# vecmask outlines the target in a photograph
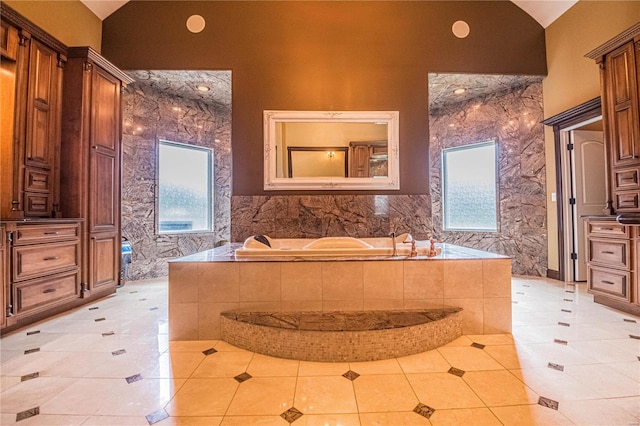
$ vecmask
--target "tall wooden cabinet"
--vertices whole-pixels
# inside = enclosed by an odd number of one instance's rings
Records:
[[[588,288],[597,302],[638,315],[640,311],[640,272],[640,188],[640,22],[586,55],[600,65],[601,90],[606,162],[608,179],[606,212],[612,216],[588,218],[586,224],[588,263]]]
[[[68,59],[64,83],[61,164],[61,184],[65,189],[61,194],[61,210],[64,216],[84,218],[80,240],[84,254],[82,273],[83,293],[87,296],[92,292],[113,291],[119,279],[121,242],[120,221],[120,161],[121,139],[121,87],[133,80],[89,47],[68,48]]]

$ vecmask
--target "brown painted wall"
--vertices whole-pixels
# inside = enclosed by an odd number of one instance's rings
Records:
[[[398,110],[400,114],[400,144],[401,190],[387,193],[402,194],[427,194],[429,190],[428,173],[428,113],[427,72],[458,72],[544,75],[546,71],[544,29],[510,1],[393,1],[389,2],[293,1],[282,2],[132,1],[103,21],[103,55],[124,69],[232,69],[233,100],[232,148],[233,152],[233,195],[264,195],[262,179],[262,111],[266,109],[302,110]],[[208,21],[205,30],[198,34],[189,33],[184,24],[191,14],[200,14]],[[451,32],[451,24],[460,19],[467,21],[472,29],[467,39],[457,39]]]

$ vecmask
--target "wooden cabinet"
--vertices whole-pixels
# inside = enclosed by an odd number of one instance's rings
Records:
[[[5,327],[13,329],[76,305],[80,302],[80,268],[81,262],[80,239],[80,220],[50,220],[7,221],[2,224],[2,237],[6,242],[4,259],[9,260],[4,265],[8,270],[4,272],[6,291],[3,295],[8,299],[2,303],[6,310]]]
[[[616,212],[640,212],[640,45],[640,23],[639,23],[586,55],[595,60],[600,65],[602,106],[609,178],[608,199],[609,207]]]
[[[119,278],[121,241],[120,234],[120,161],[121,139],[121,89],[123,85],[132,81],[128,76],[111,64],[90,48],[68,48],[68,60],[65,72],[65,90],[63,98],[63,116],[61,159],[61,184],[65,189],[61,195],[61,211],[65,217],[77,217],[85,219],[81,234],[81,244],[84,255],[82,278],[85,296],[95,291],[114,291]]]
[[[4,225],[0,225],[0,282],[1,286],[0,299],[0,329],[5,327],[6,323],[7,306],[6,303],[9,286],[9,279],[7,275],[8,270],[6,266],[7,264],[6,234]]]
[[[66,47],[3,5],[1,26],[2,32],[0,45],[2,56],[2,72],[0,77],[2,93],[2,122],[0,154],[1,161],[0,176],[0,217],[4,219],[15,219],[59,216],[59,160],[61,109],[63,70],[66,59]]]
[[[361,142],[350,142],[349,145],[349,177],[372,177],[373,175],[370,169],[370,162],[373,157],[387,154],[387,141],[363,141]]]
[[[587,274],[588,286],[588,291],[594,295],[594,301],[628,312],[638,314],[640,313],[640,298],[638,294],[638,267],[640,263],[640,227],[625,225],[616,222],[614,217],[606,218],[592,218],[585,221],[587,241],[587,250],[588,270]]]

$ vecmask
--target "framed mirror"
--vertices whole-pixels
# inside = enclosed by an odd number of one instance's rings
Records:
[[[264,111],[264,190],[399,190],[399,113],[395,111],[276,111]]]

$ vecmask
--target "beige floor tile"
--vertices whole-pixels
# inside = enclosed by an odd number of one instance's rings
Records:
[[[488,408],[467,408],[465,409],[452,409],[436,410],[434,414],[430,417],[431,424],[435,426],[458,426],[463,425],[486,426],[500,426],[502,424]]]
[[[118,393],[111,393],[112,396],[108,398],[101,406],[96,414],[101,415],[145,416],[161,409],[171,400],[177,391],[187,381],[184,379],[144,379],[127,385],[126,390]]]
[[[501,407],[492,407],[491,410],[502,423],[503,425],[508,426],[537,425],[551,426],[556,425],[574,425],[568,418],[558,411],[535,404],[533,405],[520,405]],[[579,425],[587,426],[591,423],[576,423]]]
[[[630,378],[614,370],[606,365],[582,365],[565,367],[565,373],[584,385],[594,390],[599,393],[601,397],[608,398],[640,396],[640,383],[636,380]]]
[[[169,351],[174,352],[201,352],[211,348],[213,348],[221,342],[218,340],[196,340],[194,341],[169,341]]]
[[[214,347],[217,351],[224,352],[250,352],[246,350],[235,346],[228,343],[224,341],[220,340],[214,346]]]
[[[411,411],[419,404],[414,392],[406,378],[403,374],[395,374],[393,375],[367,375],[358,377],[353,381],[359,412],[371,412],[404,411]]]
[[[3,376],[1,377],[0,378],[0,392],[3,392],[8,389],[20,383],[21,383],[21,377],[17,376]]]
[[[620,373],[636,381],[640,381],[640,363],[637,361],[630,361],[632,362],[612,363],[606,364],[611,368]]]
[[[11,425],[16,424],[16,414],[10,414],[0,413],[0,424],[3,425]]]
[[[487,334],[485,335],[466,335],[470,340],[474,342],[486,345],[513,345],[514,343],[513,336],[510,334]]]
[[[431,425],[430,421],[426,418],[412,411],[408,411],[404,412],[387,412],[365,413],[360,413],[360,424],[363,426],[397,426],[401,425],[406,426],[418,426],[422,425],[426,426]]]
[[[398,358],[396,359],[405,373],[423,373],[444,372],[448,371],[451,366],[437,350],[433,350],[421,353]]]
[[[121,426],[148,426],[149,424],[145,417],[146,416],[119,416],[102,415],[98,416],[91,416],[81,425],[86,426],[112,426],[116,425]],[[164,426],[164,423],[161,424]]]
[[[207,379],[189,379],[178,391],[173,398],[165,407],[166,412],[171,416],[220,416],[224,415],[238,387],[238,383],[233,378],[211,378]]]
[[[582,401],[570,401],[563,403],[559,406],[559,411],[577,425],[637,425],[640,420],[640,415],[637,410],[634,415],[623,409],[616,403],[616,399],[598,399],[600,400]]]
[[[577,400],[596,399],[601,396],[594,390],[590,388],[563,372],[549,368],[532,368],[534,369],[510,370],[514,375],[531,389],[539,395],[556,401]]]
[[[361,375],[378,374],[398,374],[403,372],[397,360],[395,359],[384,360],[363,362],[353,362],[349,363],[350,369],[356,372]]]
[[[435,409],[467,408],[484,407],[484,403],[480,400],[466,383],[460,377],[447,373],[430,373],[428,374],[407,374],[407,378],[420,402],[429,406]]]
[[[538,399],[538,395],[508,371],[504,370],[498,371],[472,371],[464,374],[463,379],[488,407],[511,405],[523,405],[537,403]]]
[[[340,376],[349,370],[349,363],[334,363],[320,362],[300,361],[298,375],[299,377],[312,376]]]
[[[275,416],[225,416],[220,424],[222,426],[241,426],[256,425],[260,426],[264,425],[273,426],[286,426],[290,424],[281,417],[273,415]],[[296,422],[296,426],[299,424]]]
[[[78,380],[70,378],[54,378],[38,377],[38,378],[22,382],[19,384],[10,388],[2,393],[0,408],[3,413],[17,413],[42,405]]]
[[[521,344],[515,345],[504,345],[488,346],[484,348],[484,351],[506,369],[515,369],[541,367],[544,363],[544,359],[540,359],[527,351],[526,346]]]
[[[65,358],[70,355],[70,352],[39,352],[19,355],[1,364],[0,371],[2,375],[21,376],[29,374],[46,369],[49,369],[57,365]]]
[[[86,424],[87,416],[59,415],[54,415],[41,414],[22,420],[18,424],[21,426],[27,425],[27,426],[31,425],[36,426],[36,425],[57,426],[73,426]]]
[[[466,371],[495,370],[503,369],[502,365],[497,362],[481,349],[469,346],[467,347],[442,347],[437,349],[440,353],[451,366]]]
[[[619,407],[636,417],[640,420],[640,397],[629,397],[625,398],[616,398],[609,400]]]
[[[266,378],[256,377],[243,382],[239,387],[227,411],[226,415],[279,415],[288,409],[292,407],[296,383],[296,378],[292,377],[286,377]]]
[[[247,372],[254,377],[293,376],[295,377],[298,373],[299,361],[268,356],[259,354],[255,354],[251,360],[247,368]]]
[[[456,347],[460,346],[464,347],[469,346],[474,342],[468,337],[469,336],[463,335],[446,344],[440,347]]]
[[[140,353],[126,352],[119,355],[110,354],[106,356],[105,361],[94,366],[94,368],[85,373],[83,377],[104,378],[118,378],[123,379],[130,376],[141,373],[141,371],[157,362],[160,354],[146,353]]]
[[[163,426],[217,426],[221,424],[223,417],[169,417],[157,424]],[[145,420],[146,425],[148,426],[148,424]]]
[[[206,357],[200,364],[193,373],[191,377],[196,378],[223,377],[234,377],[245,372],[254,354],[250,352],[218,352]]]
[[[40,405],[40,412],[43,414],[60,414],[91,415],[95,414],[109,398],[128,392],[128,386],[125,380],[121,379],[104,379],[82,378],[77,380],[65,389],[55,395],[44,403]]]
[[[152,364],[146,369],[141,372],[142,376],[146,378],[189,378],[194,371],[205,359],[205,355],[198,352],[166,352],[158,358],[157,362]]]
[[[58,363],[45,366],[39,372],[40,376],[45,377],[85,377],[98,370],[106,363],[112,362],[114,357],[111,353],[103,352],[88,353],[84,352],[72,352]]]
[[[353,413],[357,413],[358,408],[356,404],[355,395],[352,382],[342,376],[332,377],[321,376],[319,377],[299,377],[297,381],[294,403],[293,406],[304,414]]]
[[[358,414],[313,414],[309,415],[305,414],[299,419],[294,422],[295,426],[360,426],[360,420]]]

